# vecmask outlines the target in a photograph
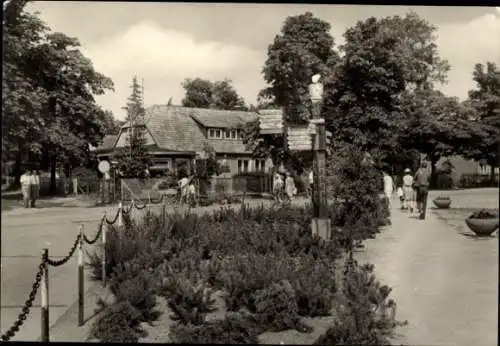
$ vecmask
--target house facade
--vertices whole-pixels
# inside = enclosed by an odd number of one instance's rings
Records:
[[[272,167],[271,160],[254,159],[251,152],[246,149],[242,139],[242,129],[245,124],[258,118],[257,113],[241,111],[233,111],[210,109],[190,108],[177,106],[155,105],[146,109],[146,119],[144,124],[146,131],[147,148],[152,157],[153,165],[149,168],[152,176],[163,175],[168,172],[175,174],[184,169],[189,175],[193,172],[194,162],[197,158],[203,158],[205,154],[205,149],[207,145],[215,150],[216,158],[223,170],[223,176],[229,177],[239,173],[248,172],[268,172]],[[122,127],[118,135],[105,137],[102,143],[96,150],[97,157],[101,160],[111,161],[117,149],[125,147],[127,143],[127,137],[130,130],[130,124],[126,123]]]

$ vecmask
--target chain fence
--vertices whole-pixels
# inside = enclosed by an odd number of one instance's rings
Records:
[[[75,253],[80,249],[79,260],[79,270],[81,271],[83,267],[83,244],[94,245],[101,238],[103,242],[103,270],[106,262],[105,255],[105,239],[106,227],[103,225],[111,226],[118,223],[119,228],[122,224],[121,215],[129,215],[133,209],[142,210],[148,206],[153,205],[163,204],[162,212],[163,217],[165,213],[165,197],[163,194],[157,201],[150,198],[140,206],[134,199],[127,207],[120,202],[117,212],[113,219],[109,220],[106,214],[101,218],[97,232],[92,239],[88,238],[83,231],[83,225],[80,226],[80,231],[73,243],[69,251],[68,255],[59,260],[50,259],[48,255],[48,249],[43,249],[43,253],[41,262],[38,267],[34,282],[28,298],[25,302],[17,319],[5,333],[0,336],[2,342],[9,341],[14,337],[26,320],[30,312],[39,289],[42,284],[42,280],[45,274],[47,281],[48,277],[47,271],[49,266],[58,267],[68,263]],[[83,324],[82,318],[83,314],[83,275],[79,275],[79,280],[79,325]],[[48,303],[44,304],[48,299],[48,292],[42,292],[42,302],[41,307],[46,310],[46,316],[41,318],[48,321]],[[46,342],[49,341],[48,332],[48,323],[42,322],[42,341]],[[103,271],[103,285],[106,279],[105,271]],[[162,224],[164,224],[164,217],[162,218]]]

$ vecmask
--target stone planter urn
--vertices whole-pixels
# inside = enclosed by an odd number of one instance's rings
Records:
[[[438,197],[434,199],[433,202],[436,207],[440,209],[447,209],[449,208],[451,204],[451,200],[450,197]]]
[[[498,229],[499,225],[499,220],[498,215],[491,212],[484,210],[476,212],[469,216],[465,221],[468,227],[478,236],[489,236]]]

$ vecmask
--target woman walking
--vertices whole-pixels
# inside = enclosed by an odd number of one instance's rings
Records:
[[[407,167],[404,172],[405,174],[403,177],[403,191],[404,195],[403,210],[409,209],[412,214],[415,209],[415,202],[416,196],[413,187],[414,180],[412,175],[411,174],[411,170]]]
[[[277,171],[274,175],[273,182],[273,190],[274,200],[279,203],[283,202],[282,201],[282,196],[283,192],[284,184],[283,180],[281,176]]]
[[[393,206],[391,202],[394,188],[394,183],[393,179],[388,173],[384,171],[383,173],[384,187],[384,193],[386,198],[388,202],[388,207],[390,211],[392,207]]]
[[[290,172],[287,172],[286,175],[285,186],[286,194],[288,198],[289,202],[294,197],[297,191],[295,184],[294,178],[292,176]]]

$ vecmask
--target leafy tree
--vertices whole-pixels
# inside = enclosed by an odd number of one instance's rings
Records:
[[[379,19],[371,18],[359,22],[344,34],[347,43],[341,48],[344,54],[332,78],[326,81],[325,88],[326,92],[324,112],[327,122],[327,126],[332,133],[335,140],[356,144],[365,150],[371,151],[387,169],[411,165],[416,156],[415,149],[406,147],[402,141],[404,135],[400,132],[407,116],[401,104],[403,95],[414,90],[431,89],[435,83],[444,83],[449,69],[448,62],[440,58],[437,50],[436,39],[437,28],[421,18],[415,12],[410,12],[405,17],[395,16]]]
[[[284,107],[287,120],[293,123],[304,123],[310,117],[308,87],[314,74],[319,73],[326,77],[330,74],[338,59],[338,55],[334,49],[334,40],[330,33],[331,27],[329,23],[313,16],[309,11],[301,15],[288,17],[285,21],[280,33],[275,37],[274,42],[268,47],[268,56],[262,71],[265,81],[271,85],[260,93],[262,99],[273,99],[277,106]]]
[[[494,168],[499,166],[500,116],[500,71],[495,63],[488,61],[485,65],[481,64],[476,64],[473,72],[473,79],[476,84],[476,88],[469,91],[469,105],[474,109],[476,116],[473,121],[476,125],[482,129],[481,138],[479,142],[466,156],[478,160],[482,160],[491,167],[491,181],[494,182]]]
[[[8,150],[14,150],[19,167],[22,160],[40,161],[42,168],[51,167],[51,192],[55,192],[56,184],[55,176],[57,164],[90,159],[89,144],[97,145],[104,135],[105,112],[95,103],[94,96],[103,94],[106,90],[114,88],[110,79],[95,71],[90,60],[80,52],[78,40],[59,33],[51,33],[46,25],[36,16],[24,11],[25,1],[10,1],[6,9],[8,15],[4,20],[4,43],[8,51],[3,63],[4,69],[3,81],[4,93],[3,117],[2,122],[6,129],[6,136],[3,140]]]
[[[436,177],[436,163],[442,157],[464,154],[471,142],[475,141],[477,130],[471,122],[469,110],[465,107],[454,97],[448,97],[439,91],[431,90],[418,90],[404,94],[402,100],[404,111],[407,116],[405,122],[401,124],[401,132],[402,142],[406,148],[413,148],[426,155],[431,164],[432,169],[431,180],[431,185],[435,187]]]
[[[108,110],[105,110],[104,113],[104,130],[103,130],[106,135],[116,135],[118,134],[123,123],[115,118],[112,112]]]
[[[245,102],[244,102],[243,98],[239,96],[237,92],[231,84],[233,82],[227,78],[222,81],[217,81],[213,83],[213,95],[212,108],[218,109],[229,110],[238,110],[236,109],[246,110]]]
[[[397,103],[397,96],[407,87],[402,66],[401,52],[397,49],[398,37],[385,30],[380,21],[372,17],[364,21],[360,21],[353,27],[348,29],[344,35],[346,42],[341,48],[344,54],[333,76],[326,82],[325,89],[324,112],[328,129],[332,132],[334,140],[357,145],[361,150],[368,151],[379,149],[385,151],[394,147],[398,139],[396,130],[401,117],[400,113],[396,107]]]
[[[202,108],[210,108],[213,98],[213,84],[209,80],[205,80],[200,78],[193,79],[185,79],[182,85],[186,92],[186,94],[181,104],[185,107]]]
[[[125,148],[120,151],[116,157],[117,165],[117,169],[122,177],[129,178],[138,178],[143,179],[148,177],[148,169],[151,164],[151,159],[149,154],[145,135],[147,131],[145,125],[146,121],[145,117],[146,113],[143,102],[141,87],[139,84],[136,76],[134,75],[131,86],[132,91],[130,96],[128,97],[126,106],[122,108],[127,112],[126,118],[128,122],[128,129],[127,144]]]
[[[232,85],[232,81],[228,79],[220,81],[213,82],[199,78],[194,79],[186,79],[182,85],[186,92],[187,93],[182,101],[182,105],[186,107],[203,108],[210,108],[228,110],[246,109],[244,101],[238,94]]]
[[[421,88],[431,88],[436,83],[445,83],[447,80],[447,74],[450,69],[450,64],[439,56],[438,48],[436,42],[438,28],[419,16],[413,11],[411,11],[403,17],[397,15],[380,19],[380,23],[391,36],[398,37],[396,44],[404,74],[404,78],[408,87],[420,89]]]
[[[314,74],[319,73],[325,78],[333,73],[333,69],[339,58],[337,53],[334,49],[334,40],[330,33],[330,24],[318,18],[308,12],[301,15],[288,17],[285,21],[281,30],[268,49],[268,56],[262,71],[265,81],[271,86],[259,92],[257,109],[283,109],[286,122],[293,124],[303,124],[311,117],[309,92],[308,87]],[[272,135],[260,136],[259,122],[256,121],[247,125],[243,133],[243,141],[256,157],[271,157],[275,164],[285,162],[300,172],[311,163],[310,153],[298,152],[290,152],[285,146],[285,138],[281,135]]]

